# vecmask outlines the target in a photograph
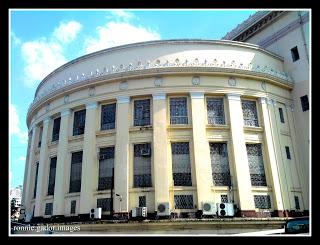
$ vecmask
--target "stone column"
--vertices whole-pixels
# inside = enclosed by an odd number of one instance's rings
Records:
[[[168,156],[167,128],[167,112],[166,93],[157,93],[153,95],[153,152],[154,176],[155,198],[155,210],[157,210],[158,203],[166,202],[168,203],[170,202],[169,193]]]
[[[68,146],[69,124],[69,120],[71,112],[70,108],[65,110],[61,112],[61,116],[59,138],[57,153],[56,177],[55,182],[54,198],[53,211],[53,215],[56,216],[65,214],[65,205],[64,199],[65,201],[66,187],[66,179],[68,179],[66,175],[66,171],[68,164],[70,164],[67,160],[68,150]]]
[[[129,168],[128,162],[129,154],[129,110],[130,98],[127,96],[118,96],[117,99],[116,125],[116,137],[115,156],[114,179],[114,189],[115,189],[113,206],[115,213],[127,213],[130,211],[128,210],[129,204],[128,192]],[[115,194],[121,195],[123,201],[120,201],[120,197]]]
[[[44,210],[42,210],[44,206],[43,203],[43,197],[44,197],[46,193],[45,192],[47,188],[46,184],[48,165],[48,160],[49,162],[48,155],[48,128],[50,119],[49,117],[43,120],[43,131],[42,133],[41,144],[39,162],[38,177],[36,193],[35,208],[34,216],[39,217],[44,215]]]
[[[253,198],[251,190],[251,183],[249,167],[244,135],[243,122],[243,116],[240,95],[236,94],[227,94],[227,99],[229,107],[229,114],[230,120],[232,141],[232,145],[234,161],[237,183],[237,187],[239,198],[241,213],[242,216],[255,216],[255,207]]]
[[[190,92],[191,100],[192,118],[193,140],[193,146],[195,165],[196,181],[197,189],[198,205],[198,210],[202,210],[202,202],[206,202],[210,201],[211,193],[212,179],[211,170],[210,172],[211,166],[210,153],[209,144],[206,135],[206,130],[205,126],[206,124],[205,111],[204,92]]]
[[[272,180],[272,187],[275,200],[274,199],[275,208],[274,206],[275,213],[276,211],[279,216],[282,216],[284,207],[283,206],[282,194],[280,184],[279,174],[277,161],[275,151],[274,141],[271,129],[271,119],[269,115],[268,107],[267,103],[267,99],[262,97],[263,98],[259,98],[259,101],[261,105],[262,111],[262,119],[264,127],[264,137],[266,145],[265,150],[270,165]]]
[[[96,134],[95,136],[96,126],[97,110],[98,104],[95,102],[86,105],[86,114],[85,127],[83,148],[82,171],[81,185],[80,202],[80,214],[89,214],[91,209],[97,207],[95,202],[93,193],[95,192],[96,181],[95,174],[97,166],[97,160],[98,162],[96,151]]]

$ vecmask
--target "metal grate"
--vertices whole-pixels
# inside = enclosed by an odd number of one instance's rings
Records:
[[[71,208],[70,212],[71,214],[75,214],[76,212],[76,200],[72,200],[71,203]]]
[[[246,144],[248,159],[250,173],[251,181],[252,186],[267,186],[265,173],[263,159],[262,153],[261,144]]]
[[[111,189],[113,186],[113,178],[114,158],[114,147],[109,147],[105,148],[101,148],[100,150],[99,159],[99,173],[98,190],[102,190]]]
[[[112,104],[102,105],[101,110],[101,130],[105,130],[114,129],[115,127],[116,108],[116,103],[114,103]]]
[[[33,198],[36,198],[37,184],[38,176],[39,162],[37,162],[36,165],[36,171],[35,178],[34,193]]]
[[[76,111],[74,114],[73,134],[75,137],[75,135],[79,135],[84,134],[85,127],[85,123],[86,111],[84,108],[84,110]]]
[[[139,196],[139,207],[146,207],[146,196]]]
[[[228,203],[228,195],[221,195],[221,203]]]
[[[177,186],[192,186],[191,172],[191,168],[189,152],[189,143],[187,142],[181,142],[177,143],[173,143],[171,144],[172,150],[172,155],[173,175],[174,185]]]
[[[102,209],[102,211],[110,211],[111,209],[111,200],[113,199],[109,198],[99,198],[101,199],[97,199],[97,208],[101,207]]]
[[[270,196],[268,195],[254,195],[254,198],[255,208],[264,209],[271,209],[271,203]]]
[[[147,143],[143,144],[135,144],[134,147],[134,180],[133,187],[150,187],[152,186],[151,177],[151,145],[150,143]]]
[[[59,140],[60,125],[61,121],[61,117],[57,117],[59,118],[54,119],[53,127],[52,136],[52,142]]]
[[[141,126],[150,125],[150,99],[146,99],[144,100],[135,100],[134,103],[134,126]]]
[[[225,143],[209,143],[210,149],[211,163],[213,184],[217,186],[230,186],[231,184],[230,172],[229,167],[228,157],[227,144]]]
[[[212,125],[219,124],[225,124],[224,111],[223,99],[209,98],[207,98],[207,108],[208,124],[214,124]]]
[[[256,102],[254,101],[242,100],[242,107],[244,123],[245,126],[252,126],[257,127],[259,126],[258,122],[258,118],[256,106]]]
[[[69,192],[80,192],[81,188],[81,184],[82,166],[82,157],[83,151],[79,152],[72,153],[71,168],[70,177],[70,181]]]
[[[295,209],[298,210],[300,210],[300,205],[298,196],[294,196],[295,205]]]
[[[188,120],[187,103],[187,99],[186,97],[183,97],[179,98],[170,98],[170,124],[188,124]]]
[[[192,209],[194,208],[193,199],[193,195],[175,195],[174,198],[175,205],[175,209]]]
[[[45,210],[45,215],[52,215],[53,205],[53,203],[46,203]]]
[[[50,164],[49,178],[48,183],[48,193],[46,194],[50,195],[54,195],[55,179],[56,173],[56,169],[57,157],[53,157],[52,159],[51,157]]]

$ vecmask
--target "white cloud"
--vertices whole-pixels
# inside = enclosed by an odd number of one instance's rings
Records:
[[[123,21],[126,22],[130,20],[131,19],[136,18],[136,16],[132,13],[124,10],[118,9],[116,10],[111,10],[110,12],[112,16],[113,17],[107,17],[108,19],[113,18],[111,19],[115,19],[119,21]]]
[[[26,157],[25,156],[21,156],[17,159],[20,161],[25,161],[26,159]]]
[[[80,31],[82,29],[82,25],[78,22],[74,21],[69,21],[71,22],[65,23],[61,22],[59,27],[56,28],[53,33],[53,37],[54,37],[61,42],[65,44],[68,43],[69,43],[75,39],[77,35]]]
[[[146,28],[141,26],[135,26],[129,23],[122,22],[118,22],[110,21],[105,26],[101,26],[97,27],[98,34],[98,38],[88,38],[85,42],[85,49],[86,53],[89,53],[103,49],[115,46],[132,43],[145,41],[152,40],[160,40],[160,34],[155,31]]]
[[[11,36],[12,39],[14,44],[16,45],[20,45],[22,43],[20,37],[19,39],[13,31],[10,32]]]
[[[19,139],[21,144],[26,144],[28,140],[28,134],[27,132],[23,132],[19,127],[19,116],[16,108],[15,105],[11,104],[9,106],[9,131],[10,137],[14,135],[18,136]]]

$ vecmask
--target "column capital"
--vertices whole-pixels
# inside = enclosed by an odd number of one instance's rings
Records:
[[[67,108],[69,109],[65,109],[60,112],[61,117],[67,116],[67,115],[71,114],[71,109]]]
[[[153,100],[165,100],[166,98],[166,93],[161,93],[163,92],[159,93],[152,94],[153,98]]]
[[[239,94],[229,93],[227,94],[226,95],[227,99],[232,100],[240,101],[241,100],[240,96],[242,95]]]
[[[204,99],[204,92],[200,91],[196,91],[198,92],[190,92],[191,99]]]
[[[43,124],[48,124],[51,119],[51,117],[49,116],[43,119]]]
[[[259,97],[259,99],[258,99],[260,104],[267,104],[267,98],[265,97]]]
[[[123,104],[131,102],[130,101],[130,97],[128,96],[119,96],[117,97],[117,101],[119,104]]]
[[[86,110],[91,109],[96,109],[98,107],[98,103],[96,102],[90,102],[86,104]]]

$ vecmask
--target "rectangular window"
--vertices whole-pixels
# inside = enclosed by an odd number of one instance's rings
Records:
[[[291,159],[291,157],[290,150],[288,146],[285,146],[286,153],[287,159]]]
[[[251,181],[252,186],[267,186],[265,173],[263,160],[261,144],[246,144],[247,153],[249,166]]]
[[[146,207],[146,196],[139,196],[139,207]]]
[[[105,130],[114,129],[115,127],[116,109],[116,103],[114,103],[112,104],[102,105],[101,110],[101,130]]]
[[[43,129],[42,125],[39,129],[39,134],[38,147],[41,147],[41,143],[43,131]]]
[[[225,124],[224,111],[223,99],[209,98],[207,98],[207,110],[208,124],[218,125],[222,125]]]
[[[280,121],[281,123],[285,123],[284,118],[283,112],[282,108],[279,108]]]
[[[183,142],[179,143],[171,143],[172,152],[173,178],[175,187],[176,186],[192,186],[191,172],[191,168],[189,152],[189,142]]]
[[[255,101],[243,100],[242,101],[242,107],[244,123],[245,126],[250,126],[259,127],[258,120],[257,110],[256,107],[256,103]]]
[[[300,205],[298,196],[294,196],[295,204],[295,208],[296,210],[300,210]]]
[[[134,182],[133,187],[150,187],[152,186],[151,177],[151,145],[150,143],[147,143],[143,144],[135,144],[134,147]]]
[[[114,147],[108,147],[106,148],[102,148],[100,149],[99,158],[99,175],[98,190],[104,190],[113,188],[113,182],[114,154]]]
[[[254,195],[254,198],[255,208],[264,209],[271,209],[271,203],[270,196],[268,195]]]
[[[309,109],[309,105],[308,96],[306,95],[301,97],[300,97],[302,109],[302,111],[308,111]]]
[[[53,205],[53,203],[46,203],[45,210],[45,215],[52,215]]]
[[[55,180],[56,172],[56,167],[57,157],[53,157],[52,159],[51,157],[50,164],[49,178],[48,183],[48,195],[54,195]]]
[[[221,203],[228,203],[228,196],[226,195],[221,195]]]
[[[150,99],[146,99],[144,100],[135,100],[134,103],[134,126],[141,126],[150,125]]]
[[[39,162],[37,162],[36,165],[36,171],[35,178],[34,193],[33,198],[36,198],[37,184],[38,174]]]
[[[76,212],[76,200],[72,200],[71,203],[71,207],[70,214],[75,214]]]
[[[293,62],[297,61],[298,59],[299,61],[299,54],[297,46],[295,46],[295,47],[291,49],[291,53]]]
[[[81,188],[81,183],[82,165],[82,157],[83,153],[81,150],[80,152],[76,152],[72,153],[71,167],[70,178],[70,182],[69,191],[70,193],[75,192],[80,192]]]
[[[111,209],[111,198],[99,198],[101,199],[97,199],[97,208],[101,207],[102,209],[102,211],[110,211]]]
[[[185,97],[182,97],[178,98],[170,98],[170,124],[188,124],[188,120],[187,103],[187,98]]]
[[[86,111],[84,108],[83,110],[77,111],[74,114],[73,134],[74,136],[84,134],[85,127],[85,123]]]
[[[174,195],[175,209],[193,209],[193,195]]]
[[[209,143],[210,151],[211,162],[212,174],[213,184],[216,186],[230,186],[231,184],[230,172],[229,167],[228,157],[227,144],[225,143]]]
[[[59,136],[60,128],[61,117],[54,119],[53,127],[52,136],[52,142],[59,140]]]

